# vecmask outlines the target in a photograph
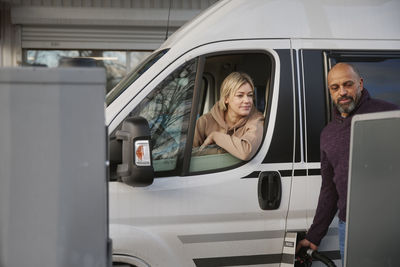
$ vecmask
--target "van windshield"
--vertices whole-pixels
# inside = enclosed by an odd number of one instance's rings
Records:
[[[111,90],[106,96],[106,105],[108,106],[119,96],[135,81],[148,69],[164,55],[168,50],[169,49],[165,49],[151,55],[134,69]]]

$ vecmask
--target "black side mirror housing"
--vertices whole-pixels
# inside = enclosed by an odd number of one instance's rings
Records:
[[[116,131],[116,139],[122,141],[122,164],[117,165],[117,175],[120,176],[122,181],[127,184],[136,187],[141,187],[151,185],[154,179],[154,171],[152,163],[150,127],[147,120],[141,117],[129,117],[123,122],[121,130]]]

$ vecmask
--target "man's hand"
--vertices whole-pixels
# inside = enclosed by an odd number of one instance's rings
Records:
[[[306,239],[301,240],[298,244],[296,249],[296,253],[298,253],[301,248],[304,247],[308,247],[315,251],[318,250],[318,246],[314,244]]]

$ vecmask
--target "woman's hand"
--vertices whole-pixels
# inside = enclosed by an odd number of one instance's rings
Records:
[[[203,143],[200,147],[200,150],[202,150],[207,146],[215,143],[214,138],[213,139],[214,132],[211,132],[207,137]]]

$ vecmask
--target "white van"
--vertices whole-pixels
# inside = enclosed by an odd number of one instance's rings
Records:
[[[337,62],[350,62],[357,66],[364,78],[364,84],[372,96],[400,104],[400,1],[392,0],[335,1],[305,0],[224,0],[218,2],[172,35],[163,45],[107,95],[106,121],[109,134],[110,156],[109,211],[110,235],[112,239],[114,266],[279,266],[293,262],[293,257],[284,250],[292,244],[283,242],[294,233],[304,233],[312,223],[317,203],[321,181],[319,155],[319,134],[330,119],[332,107],[326,85],[327,71]],[[263,142],[255,156],[251,160],[244,162],[228,154],[195,155],[191,152],[196,119],[207,112],[218,99],[221,81],[232,71],[244,71],[253,78],[256,89],[255,105],[265,116]],[[337,235],[337,222],[334,221],[327,235],[319,248],[340,266]]]

